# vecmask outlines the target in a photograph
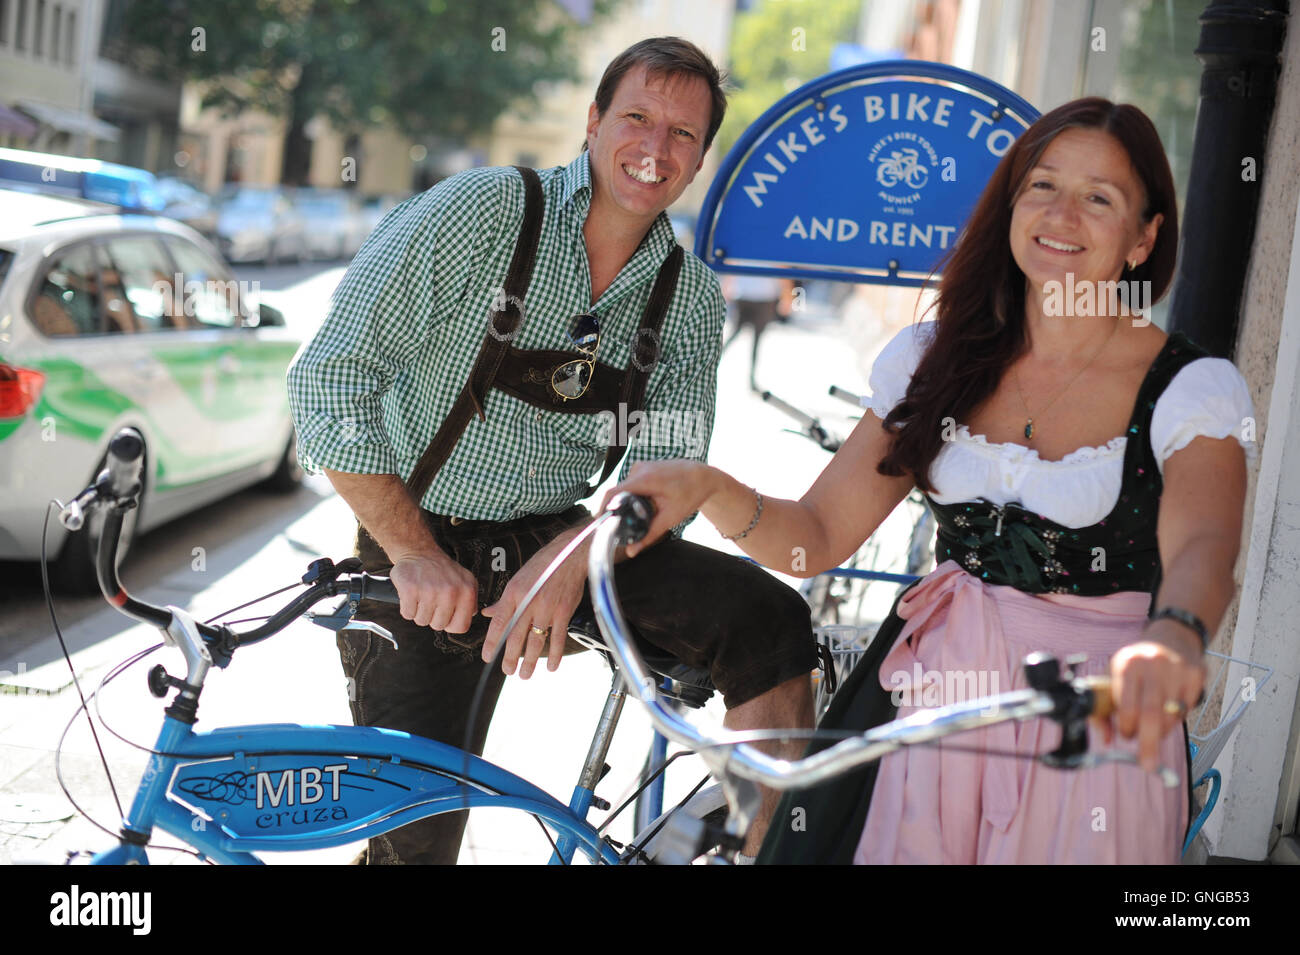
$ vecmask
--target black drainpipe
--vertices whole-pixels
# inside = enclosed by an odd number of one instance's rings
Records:
[[[1204,66],[1180,245],[1180,256],[1172,294],[1167,331],[1181,331],[1218,357],[1232,358],[1239,325],[1241,300],[1254,241],[1261,182],[1266,174],[1264,155],[1276,98],[1281,51],[1289,9],[1288,0],[1224,0],[1210,3],[1200,17],[1201,35],[1195,54]],[[1246,157],[1254,159],[1254,181],[1242,179]]]

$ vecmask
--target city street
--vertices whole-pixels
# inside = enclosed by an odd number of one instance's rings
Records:
[[[251,489],[139,538],[123,573],[126,586],[151,602],[182,606],[204,620],[275,588],[291,585],[315,556],[346,557],[355,525],[349,511],[321,476],[288,497]],[[71,849],[104,849],[112,840],[74,813],[56,782],[53,752],[78,703],[41,595],[39,567],[5,563],[0,593],[0,670],[7,671],[0,710],[0,863],[34,860],[59,861]],[[507,682],[485,755],[567,801],[608,688],[608,671],[594,653],[566,658],[559,671]],[[350,723],[346,689],[332,635],[302,620],[274,640],[242,652],[229,669],[212,673],[202,700],[198,728],[258,722]],[[724,354],[711,461],[771,496],[798,497],[830,458],[805,438],[782,432],[791,422],[748,390],[749,334],[745,334]],[[807,309],[786,325],[772,325],[763,339],[758,382],[845,433],[852,409],[826,394],[831,383],[862,393],[870,357],[883,341],[857,322],[852,336],[824,310]],[[101,711],[112,731],[99,730],[119,797],[126,801],[143,771],[144,754],[115,735],[141,746],[152,744],[163,708],[144,686],[146,669],[161,661],[174,676],[183,668],[178,652],[164,649],[136,666],[105,690]],[[97,599],[58,599],[55,605],[85,693],[89,694],[116,663],[157,643],[157,632],[132,623]],[[296,265],[235,270],[240,280],[261,282],[264,299],[284,311],[290,329],[310,336],[344,270],[338,266]],[[515,813],[475,810],[461,862],[544,862],[550,848],[534,819]],[[77,721],[63,746],[62,775],[72,795],[95,820],[115,831],[119,814],[83,719]],[[638,707],[628,704],[608,761],[613,767],[598,792],[616,806],[631,790],[649,739],[648,721]],[[358,848],[346,846],[267,861],[346,863]],[[703,772],[681,760],[669,775],[669,794],[687,792]],[[688,538],[719,549],[728,547],[704,520],[689,528]],[[609,830],[618,840],[631,836],[628,812]],[[156,852],[154,862],[193,862],[183,853]],[[720,722],[723,710],[716,698],[701,718]],[[65,499],[79,488],[50,486]],[[253,607],[232,619],[257,615]]]

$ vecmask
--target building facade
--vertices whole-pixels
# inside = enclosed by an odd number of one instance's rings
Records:
[[[1236,569],[1237,594],[1211,646],[1217,651],[1273,670],[1266,683],[1264,670],[1229,664],[1222,675],[1227,692],[1212,692],[1203,728],[1217,725],[1238,688],[1255,697],[1216,765],[1225,781],[1220,803],[1206,824],[1201,855],[1292,863],[1300,861],[1296,830],[1300,796],[1300,644],[1290,626],[1300,613],[1300,587],[1294,571],[1300,559],[1300,266],[1296,232],[1300,178],[1300,29],[1287,31],[1267,152],[1258,158],[1260,199],[1233,360],[1249,384],[1256,411],[1256,437],[1262,454],[1250,470],[1241,552]],[[1141,106],[1157,126],[1174,171],[1181,212],[1200,197],[1187,194],[1202,67],[1195,55],[1206,0],[1093,0],[900,0],[890,4],[864,2],[861,43],[871,49],[904,48],[910,56],[944,62],[983,74],[1014,90],[1043,112],[1079,96],[1096,95]],[[1164,328],[1168,319],[1166,299],[1152,317]]]

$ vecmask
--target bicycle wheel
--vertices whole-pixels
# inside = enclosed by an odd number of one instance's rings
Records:
[[[801,593],[809,604],[814,628],[829,625],[855,624],[861,612],[861,605],[871,582],[863,579],[838,577],[829,572],[808,579],[801,588]],[[873,535],[843,565],[844,569],[871,569],[876,567],[880,556],[880,541]]]
[[[684,813],[692,819],[707,825],[720,826],[725,822],[728,810],[721,786],[715,783],[702,789],[679,808],[675,807],[666,811],[640,831],[632,841],[632,845],[639,846],[640,851],[628,864],[664,864],[683,861],[672,857],[678,853],[677,840],[669,829],[669,817],[678,812]],[[712,851],[720,847],[716,844],[704,847],[705,852]]]

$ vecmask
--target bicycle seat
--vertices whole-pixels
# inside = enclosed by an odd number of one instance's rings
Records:
[[[647,667],[655,674],[670,681],[671,686],[663,691],[665,695],[693,708],[701,708],[716,690],[708,671],[693,667],[647,641],[630,622],[628,629]],[[569,624],[569,637],[584,646],[602,653],[613,667],[617,664],[612,654],[605,644],[593,612],[585,608],[578,608]]]

